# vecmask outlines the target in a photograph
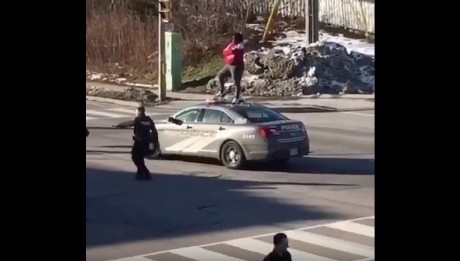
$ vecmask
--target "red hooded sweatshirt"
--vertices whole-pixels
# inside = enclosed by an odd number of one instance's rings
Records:
[[[223,52],[225,64],[230,65],[235,65],[244,64],[244,43],[234,44],[232,41],[224,50]]]

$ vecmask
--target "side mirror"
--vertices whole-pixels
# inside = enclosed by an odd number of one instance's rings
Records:
[[[176,119],[172,117],[168,117],[168,122],[170,122],[177,125],[182,125],[183,122],[180,120]]]

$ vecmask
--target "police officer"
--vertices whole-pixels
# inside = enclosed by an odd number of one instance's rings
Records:
[[[274,246],[273,251],[266,256],[263,260],[264,261],[292,261],[292,257],[289,251],[287,250],[289,246],[287,235],[283,233],[277,233],[273,238],[273,242]]]
[[[150,180],[151,176],[149,171],[145,164],[144,158],[150,154],[150,143],[153,142],[155,148],[159,148],[158,135],[155,125],[153,121],[150,117],[145,115],[145,108],[141,106],[137,108],[137,117],[133,121],[123,122],[115,126],[117,128],[121,128],[134,127],[134,133],[133,138],[134,142],[131,153],[133,162],[137,168],[136,179],[141,180]]]

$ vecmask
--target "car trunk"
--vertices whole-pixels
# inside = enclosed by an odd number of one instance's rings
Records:
[[[290,142],[290,140],[295,140],[304,139],[306,135],[306,132],[301,122],[293,120],[284,120],[280,121],[276,121],[272,122],[260,123],[254,124],[261,129],[266,129],[270,131],[269,138],[271,140],[275,140],[279,143]]]

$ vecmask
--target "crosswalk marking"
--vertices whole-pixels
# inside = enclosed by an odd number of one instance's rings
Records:
[[[101,116],[113,118],[127,117],[127,115],[123,114],[112,113],[103,111],[90,110],[86,110],[86,112],[87,114]]]
[[[356,219],[339,221],[332,223],[297,229],[284,231],[279,231],[286,234],[290,243],[289,252],[291,253],[293,260],[332,261],[370,261],[374,260],[375,253],[374,242],[374,216]],[[126,259],[115,259],[119,261],[165,261],[169,260],[206,261],[222,260],[227,261],[247,261],[262,260],[264,256],[273,250],[272,238],[274,233],[269,234],[260,235],[197,246],[193,246],[182,248],[163,251],[141,255]]]
[[[145,257],[137,256],[135,257],[131,257],[127,258],[117,259],[117,261],[156,261]]]
[[[189,258],[196,260],[205,261],[214,261],[218,260],[227,261],[246,261],[240,259],[224,255],[198,247],[188,247],[190,248],[186,248],[170,251],[173,253]]]
[[[248,238],[246,239],[236,240],[228,242],[227,244],[258,253],[265,255],[272,251],[273,245],[266,243],[256,239]],[[326,261],[334,261],[334,260],[327,258],[315,255],[294,249],[289,249],[290,254],[291,253],[293,260],[305,260]]]
[[[227,242],[226,243],[226,244],[239,248],[247,250],[265,255],[271,251],[273,247],[273,246],[267,243],[250,238],[245,238],[247,239],[234,240]]]
[[[373,248],[366,246],[348,242],[340,239],[336,239],[304,231],[296,231],[287,231],[286,235],[287,235],[289,239],[295,239],[301,241],[334,249],[366,257],[371,257],[375,254]]]
[[[370,237],[374,237],[374,227],[372,227],[360,224],[353,222],[344,222],[342,223],[338,223],[327,225],[327,227],[333,228],[357,234],[359,234]]]
[[[135,116],[135,111],[134,109],[122,108],[112,108],[108,110],[112,111],[119,112],[128,114],[134,116]]]
[[[86,120],[88,121],[107,118],[131,118],[135,117],[135,110],[132,108],[112,107],[114,108],[96,109],[87,109],[86,112]],[[147,111],[146,113],[147,115],[152,117],[154,116],[158,116],[162,115],[164,116],[169,115],[175,112],[176,111],[166,110],[164,111],[151,112]]]

